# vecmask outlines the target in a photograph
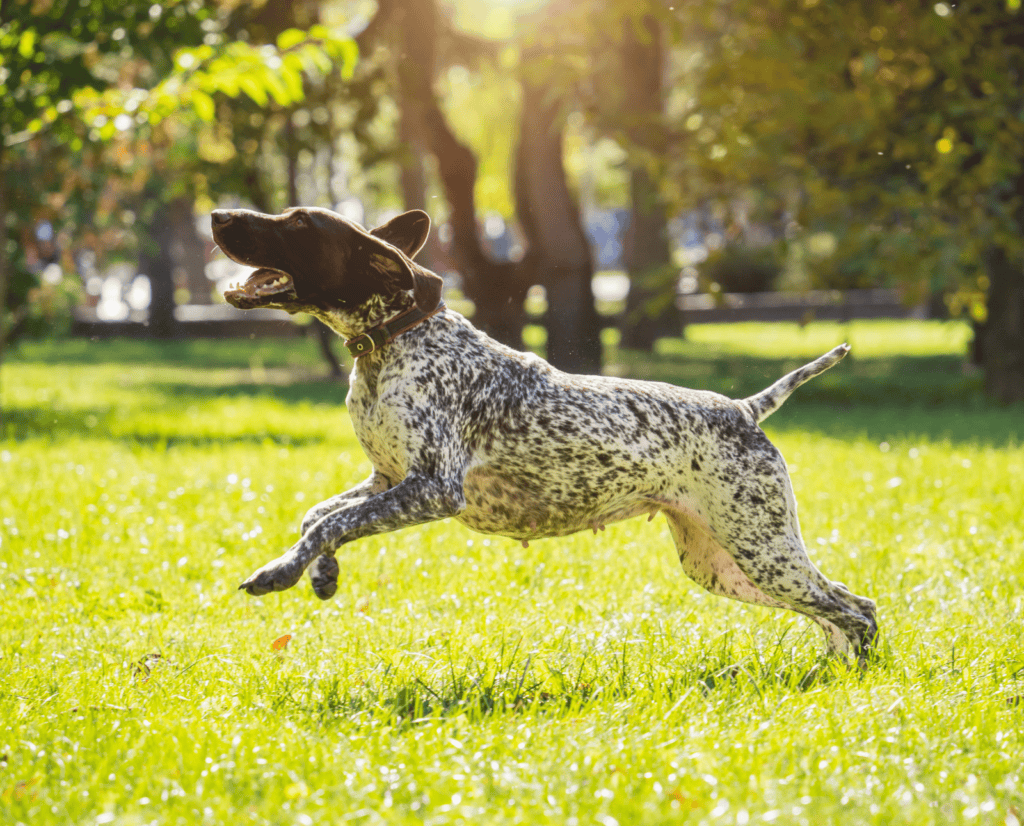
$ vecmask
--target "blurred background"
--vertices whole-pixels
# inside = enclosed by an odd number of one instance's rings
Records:
[[[341,369],[323,328],[270,311],[236,312],[221,300],[223,287],[243,274],[214,249],[208,229],[210,209],[235,205],[273,213],[296,204],[330,207],[369,227],[411,207],[428,211],[436,229],[419,259],[445,277],[448,299],[489,333],[514,346],[534,345],[565,370],[600,372],[609,329],[619,349],[648,353],[701,322],[842,320],[883,317],[962,318],[974,328],[963,358],[981,368],[987,395],[1007,402],[1024,398],[1024,19],[1019,0],[831,3],[820,0],[693,0],[574,2],[563,0],[416,0],[107,2],[103,0],[1,0],[0,5],[0,348],[35,337],[314,336],[336,375]]]

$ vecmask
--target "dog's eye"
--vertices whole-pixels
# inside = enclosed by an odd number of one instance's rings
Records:
[[[306,225],[306,220],[304,216],[300,213],[293,213],[291,220],[292,225],[298,227],[302,227]]]

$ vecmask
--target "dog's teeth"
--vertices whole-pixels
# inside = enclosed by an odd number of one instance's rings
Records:
[[[284,288],[289,287],[291,282],[289,277],[285,275],[281,275],[257,287],[258,291],[262,294],[277,292]]]

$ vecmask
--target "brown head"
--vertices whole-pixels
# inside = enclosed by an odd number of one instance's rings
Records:
[[[411,289],[416,306],[428,313],[440,302],[442,279],[411,261],[428,237],[430,221],[426,213],[418,210],[408,211],[369,232],[331,210],[310,207],[290,209],[279,215],[269,215],[247,210],[215,210],[212,214],[213,240],[234,261],[257,269],[242,286],[225,292],[225,299],[238,308],[273,307],[291,311],[330,310],[353,310],[377,295],[389,296]]]

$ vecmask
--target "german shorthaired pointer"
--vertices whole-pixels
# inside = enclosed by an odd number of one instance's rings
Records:
[[[754,604],[789,609],[808,616],[824,629],[831,652],[865,657],[877,631],[874,603],[823,576],[808,558],[801,537],[793,491],[784,460],[757,425],[780,406],[798,386],[836,364],[850,350],[845,343],[744,401],[659,383],[563,374],[535,355],[518,352],[493,341],[441,302],[441,278],[411,261],[429,234],[429,217],[421,211],[408,212],[369,232],[327,209],[296,208],[275,217],[241,209],[212,212],[213,238],[230,259],[257,270],[225,298],[238,308],[271,307],[314,315],[343,336],[356,359],[347,401],[355,432],[374,469],[366,481],[313,507],[303,518],[300,541],[246,579],[240,588],[255,596],[291,588],[308,569],[314,592],[323,600],[335,594],[339,567],[334,556],[343,543],[452,516],[472,529],[522,540],[561,536],[645,514],[665,513],[685,573],[710,592]]]

